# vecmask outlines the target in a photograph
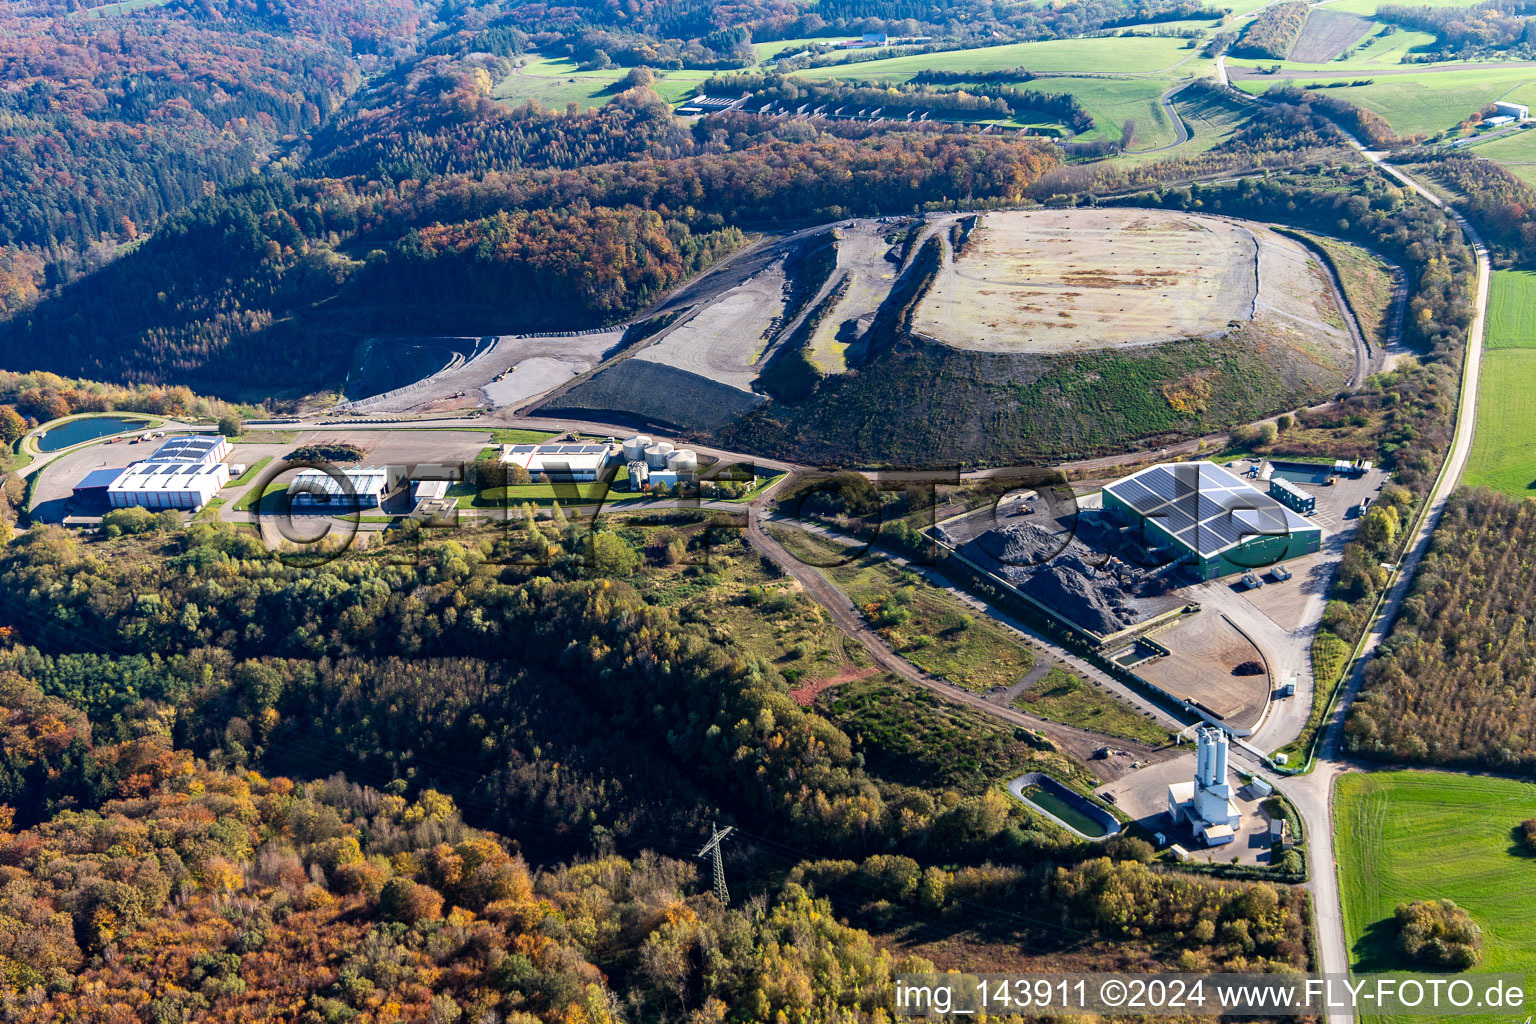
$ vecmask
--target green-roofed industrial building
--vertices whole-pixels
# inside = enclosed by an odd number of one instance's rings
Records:
[[[1153,466],[1104,487],[1103,506],[1132,525],[1141,526],[1143,544],[1150,548],[1166,550],[1205,580],[1244,573],[1320,550],[1322,529],[1215,463],[1204,461]]]

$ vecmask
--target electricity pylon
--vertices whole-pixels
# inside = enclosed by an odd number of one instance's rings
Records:
[[[713,835],[696,856],[701,858],[708,854],[712,854],[713,876],[713,888],[716,898],[724,905],[729,905],[729,892],[725,880],[720,843],[730,835],[734,828],[730,826],[718,830],[712,821],[711,826]]]

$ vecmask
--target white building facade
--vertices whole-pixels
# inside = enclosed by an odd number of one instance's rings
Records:
[[[89,475],[77,492],[91,486],[97,493],[103,490],[111,508],[141,507],[154,511],[171,509],[196,510],[203,508],[230,479],[230,469],[221,460],[231,452],[228,440],[220,435],[190,435],[173,437],[163,442],[152,455],[121,470],[102,488],[100,481],[109,471],[102,470]]]
[[[210,464],[148,461],[130,466],[107,487],[108,501],[112,508],[140,507],[155,511],[170,509],[197,510],[205,506],[229,480],[229,467],[222,463]]]

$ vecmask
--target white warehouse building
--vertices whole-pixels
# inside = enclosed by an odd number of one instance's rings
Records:
[[[229,467],[222,463],[163,462],[147,461],[128,467],[106,489],[108,501],[113,508],[142,507],[153,511],[169,509],[198,510],[205,506],[229,480]]]
[[[566,444],[518,444],[502,446],[501,463],[523,467],[533,482],[595,482],[612,460],[617,448],[608,444]]]
[[[230,479],[230,468],[220,461],[231,451],[227,439],[218,435],[175,436],[165,441],[146,459],[119,470],[100,469],[88,474],[74,489],[75,498],[98,502],[104,497],[112,508],[142,507],[154,511],[170,509],[198,510],[205,506]]]
[[[389,486],[388,473],[384,468],[369,467],[328,472],[318,469],[308,469],[298,472],[287,489],[290,507],[304,509],[320,506],[339,507],[343,509],[377,507],[382,504],[383,497]]]
[[[220,435],[189,435],[169,438],[161,444],[145,462],[213,463],[222,460],[231,451],[228,439]]]

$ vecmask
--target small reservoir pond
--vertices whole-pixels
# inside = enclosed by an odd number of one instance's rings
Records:
[[[67,422],[52,428],[37,437],[36,442],[38,449],[44,452],[57,451],[72,445],[117,433],[138,429],[147,429],[148,421],[113,417],[86,417]]]
[[[1009,792],[1023,802],[1087,839],[1100,839],[1120,832],[1120,823],[1109,812],[1041,772],[1031,772],[1012,780],[1008,785]]]

